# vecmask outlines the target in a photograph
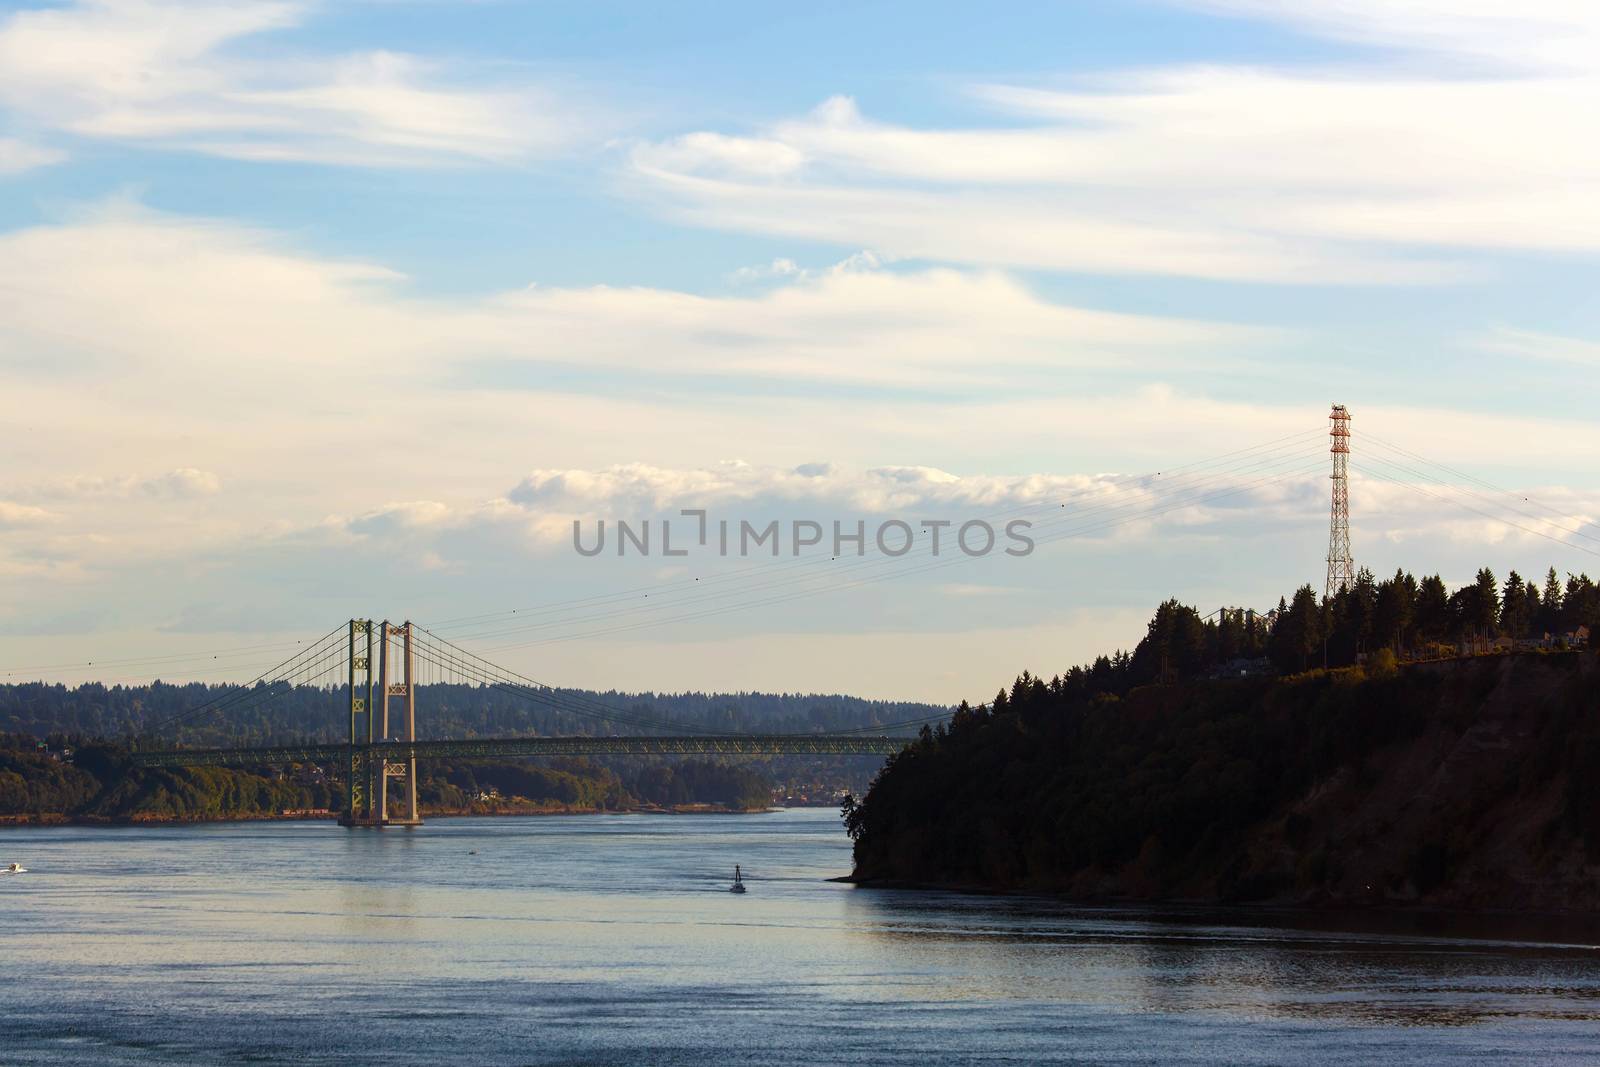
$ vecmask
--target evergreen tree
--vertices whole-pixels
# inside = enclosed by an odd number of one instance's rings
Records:
[[[1313,590],[1308,584],[1298,589],[1284,612],[1279,617],[1273,631],[1271,645],[1271,655],[1279,669],[1285,671],[1307,670],[1311,665],[1313,655],[1321,650],[1323,636],[1322,613]]]
[[[1395,576],[1379,585],[1373,613],[1373,639],[1399,653],[1404,649],[1406,637],[1413,621],[1418,584],[1411,575],[1397,569]]]
[[[1500,602],[1495,576],[1489,568],[1483,568],[1478,571],[1474,585],[1466,588],[1471,590],[1470,594],[1463,598],[1463,622],[1471,631],[1474,636],[1491,637],[1496,633]]]
[[[1560,617],[1560,628],[1562,633],[1571,632],[1581,625],[1593,625],[1600,614],[1600,592],[1586,573],[1575,576],[1570,575],[1564,592]]]
[[[1451,618],[1448,595],[1441,577],[1437,574],[1423,578],[1419,585],[1416,601],[1415,622],[1418,638],[1423,641],[1438,641],[1448,637],[1451,629]]]
[[[1158,680],[1175,680],[1192,677],[1205,666],[1207,646],[1205,627],[1196,610],[1173,600],[1169,600],[1160,605],[1147,627],[1147,633],[1132,653],[1131,668],[1134,684],[1142,684]]]
[[[1524,583],[1517,571],[1511,570],[1503,587],[1499,619],[1499,626],[1502,632],[1514,638],[1522,638],[1528,629],[1527,606]]]
[[[1561,622],[1562,590],[1555,568],[1551,567],[1548,571],[1541,597],[1542,614],[1539,623],[1540,632],[1550,633],[1558,630]]]

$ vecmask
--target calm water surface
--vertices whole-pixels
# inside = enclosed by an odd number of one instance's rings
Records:
[[[758,816],[638,816],[439,820],[415,831],[350,832],[322,822],[148,828],[0,830],[0,862],[22,861],[32,873],[0,879],[0,1063],[681,1064],[1165,1062],[1298,1063],[1600,1061],[1600,939],[1561,930],[1473,929],[1470,937],[1436,920],[1424,929],[1344,926],[1329,917],[1072,908],[1046,901],[857,889],[825,880],[848,870],[848,846],[831,811],[797,811]],[[725,891],[735,861],[745,866],[751,891],[740,898]]]

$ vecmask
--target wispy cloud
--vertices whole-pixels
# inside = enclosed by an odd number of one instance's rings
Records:
[[[180,0],[81,0],[63,7],[22,10],[0,23],[0,100],[20,120],[86,137],[131,141],[236,158],[299,161],[366,166],[504,162],[555,151],[580,136],[583,109],[545,89],[523,85],[484,85],[451,78],[452,70],[420,57],[381,50],[323,56],[267,47],[273,32],[297,26],[314,13],[313,5],[289,0],[243,0],[227,3]]]
[[[946,383],[1004,382],[1008,368],[1126,367],[1149,371],[1205,349],[1219,356],[1273,338],[1272,332],[1226,324],[1080,308],[1045,300],[1014,279],[993,271],[832,269],[794,274],[788,283],[750,295],[710,297],[656,288],[531,288],[447,301],[410,296],[396,273],[377,265],[300,255],[259,231],[158,215],[122,206],[89,215],[80,223],[0,234],[0,306],[9,330],[0,340],[0,366],[50,353],[59,373],[74,365],[94,366],[99,374],[145,368],[132,387],[154,389],[161,377],[205,373],[213,389],[227,393],[236,381],[253,389],[296,369],[342,387],[379,368],[417,367],[437,379],[472,373],[472,387],[505,386],[483,368],[629,368],[657,375],[716,375],[795,382]]]
[[[1600,16],[1587,0],[1528,0],[1510,5],[1499,0],[1168,0],[1176,5],[1250,18],[1280,21],[1311,33],[1408,52],[1491,61],[1505,66],[1592,71],[1595,51],[1600,45]]]
[[[71,477],[31,488],[29,492],[33,495],[50,499],[128,498],[139,496],[160,499],[181,499],[213,495],[221,490],[221,480],[215,473],[192,467],[184,467],[153,475],[91,475]]]
[[[1600,341],[1596,341],[1508,327],[1499,327],[1474,342],[1480,350],[1497,354],[1593,368],[1600,367]]]
[[[0,528],[13,528],[36,525],[48,522],[58,517],[48,510],[35,506],[22,504],[12,501],[0,500]]]
[[[1312,32],[1390,46],[1390,53],[1319,66],[1172,66],[1104,73],[1055,83],[975,85],[970,92],[996,112],[993,123],[963,127],[902,125],[872,119],[853,98],[834,97],[810,112],[740,135],[702,131],[636,147],[631,158],[634,174],[665,213],[701,226],[869,246],[906,257],[1056,270],[1167,275],[1289,283],[1445,282],[1482,274],[1484,250],[1591,253],[1600,249],[1600,144],[1591,136],[1592,116],[1600,107],[1600,82],[1590,61],[1600,41],[1600,8],[1542,1],[1510,10],[1489,4],[1199,1],[1199,7],[1288,22]]]
[[[66,153],[59,150],[37,145],[11,138],[0,138],[0,175],[15,174],[61,162],[67,158]]]

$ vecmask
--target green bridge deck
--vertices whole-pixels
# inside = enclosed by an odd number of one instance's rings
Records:
[[[818,735],[715,735],[600,737],[578,736],[420,741],[382,741],[356,747],[376,758],[396,760],[437,757],[475,758],[505,756],[678,755],[888,755],[898,752],[914,737]],[[155,767],[250,765],[336,761],[348,758],[353,746],[343,743],[265,746],[246,748],[184,749],[133,752],[130,757],[135,766]]]

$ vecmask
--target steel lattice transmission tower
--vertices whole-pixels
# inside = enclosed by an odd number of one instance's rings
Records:
[[[1348,476],[1348,460],[1350,449],[1350,416],[1344,405],[1334,404],[1330,414],[1330,451],[1332,455],[1330,533],[1325,594],[1329,599],[1351,585],[1354,579],[1354,567],[1350,542]]]

